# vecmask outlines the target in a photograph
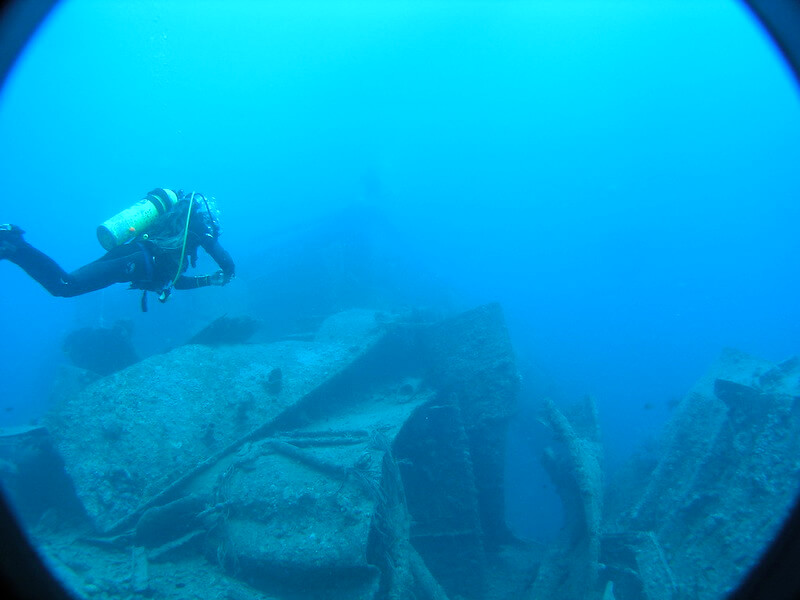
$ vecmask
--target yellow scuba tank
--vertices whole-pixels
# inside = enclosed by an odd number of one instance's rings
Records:
[[[115,247],[125,243],[144,232],[163,214],[174,208],[178,201],[177,193],[168,189],[158,188],[148,193],[146,197],[102,223],[97,229],[97,236],[101,245],[108,251]]]

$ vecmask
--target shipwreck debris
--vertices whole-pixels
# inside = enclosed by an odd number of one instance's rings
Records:
[[[566,420],[548,403],[546,418],[568,451],[548,454],[542,459],[563,497],[567,523],[560,539],[559,550],[543,561],[528,597],[532,599],[564,597],[606,598],[611,594],[618,600],[673,600],[680,598],[710,600],[722,597],[734,588],[772,538],[795,499],[798,480],[796,456],[800,455],[800,360],[790,359],[777,365],[728,349],[680,402],[661,439],[659,456],[640,466],[635,458],[629,468],[616,475],[614,484],[607,489],[608,501],[599,503],[597,464],[591,457],[596,437],[580,435],[573,419]]]
[[[62,348],[64,352],[75,366],[103,376],[109,375],[138,362],[139,358],[133,346],[132,339],[132,322],[128,320],[119,320],[109,327],[86,327],[78,329],[70,333],[65,337]]]
[[[507,533],[502,519],[503,493],[502,469],[506,423],[513,411],[518,383],[511,346],[499,306],[489,305],[437,323],[367,310],[350,310],[326,319],[312,340],[285,340],[264,344],[188,344],[91,383],[61,399],[47,419],[48,428],[96,534],[87,537],[96,549],[129,547],[133,562],[131,584],[136,593],[158,594],[159,578],[147,575],[147,568],[204,557],[209,566],[276,599],[296,597],[299,592],[328,600],[376,600],[415,597],[439,600],[457,596],[478,600],[486,593],[486,558]]]
[[[200,344],[210,346],[215,346],[227,344],[242,344],[248,341],[259,328],[261,323],[256,319],[248,316],[229,317],[225,314],[213,321],[189,339],[185,344]]]
[[[540,566],[538,575],[532,586],[531,598],[581,597],[597,589],[600,564],[604,492],[602,462],[602,448],[596,407],[592,397],[586,397],[581,405],[572,408],[572,420],[568,419],[550,400],[545,400],[543,418],[553,431],[560,448],[547,448],[542,459],[543,465],[554,482],[565,508],[566,522],[560,543],[556,545]],[[570,577],[562,576],[566,570]]]

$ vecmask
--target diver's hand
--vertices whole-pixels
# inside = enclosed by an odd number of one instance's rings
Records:
[[[218,271],[211,275],[209,275],[209,285],[220,286],[226,285],[229,281],[230,278],[226,277],[226,276],[222,270],[218,270]]]

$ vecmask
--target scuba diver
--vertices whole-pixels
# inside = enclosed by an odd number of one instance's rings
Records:
[[[147,311],[147,291],[157,292],[160,302],[166,302],[173,288],[181,290],[217,285],[226,285],[235,275],[235,266],[229,253],[219,245],[220,225],[214,201],[195,191],[188,194],[158,187],[148,193],[145,198],[105,222],[97,228],[98,239],[107,252],[104,256],[70,273],[65,272],[54,260],[28,243],[23,237],[24,231],[16,225],[0,225],[0,260],[5,259],[18,265],[55,297],[72,297],[107,287],[115,283],[130,282],[130,288],[143,290],[141,305],[143,311]],[[198,247],[202,247],[221,269],[212,274],[194,277],[183,275],[190,265],[195,268]]]

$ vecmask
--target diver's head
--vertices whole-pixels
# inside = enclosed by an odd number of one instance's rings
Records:
[[[164,188],[156,188],[147,193],[147,197],[156,207],[159,214],[164,214],[173,208],[177,203],[179,199],[178,194],[172,190]]]
[[[217,207],[215,198],[206,196],[199,192],[185,192],[182,190],[178,190],[177,197],[182,206],[192,204],[192,219],[196,215],[200,217],[213,233],[214,236],[218,236],[221,232],[220,219],[220,212]]]

